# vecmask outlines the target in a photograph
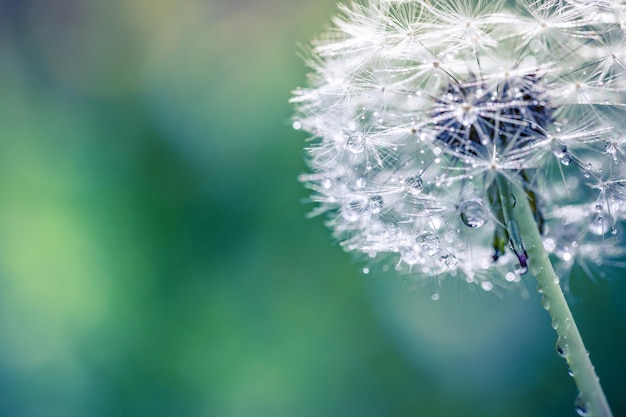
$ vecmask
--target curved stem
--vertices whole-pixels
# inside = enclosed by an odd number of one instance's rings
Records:
[[[549,313],[552,319],[552,327],[556,330],[558,337],[556,346],[557,352],[566,359],[574,378],[579,393],[576,403],[577,412],[582,416],[607,417],[613,417],[609,406],[577,327],[559,284],[559,278],[555,273],[547,253],[544,248],[541,236],[532,212],[527,194],[518,185],[512,184],[504,175],[498,175],[496,179],[507,229],[510,232],[519,233],[519,238],[523,247],[515,249],[516,239],[511,236],[515,251],[523,250],[528,256],[528,266],[538,283],[537,291],[542,295],[542,304]]]

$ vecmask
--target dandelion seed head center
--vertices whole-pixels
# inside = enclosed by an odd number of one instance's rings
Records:
[[[445,88],[439,99],[435,101],[432,113],[433,129],[437,132],[436,139],[446,145],[448,149],[457,154],[486,156],[491,153],[495,147],[497,154],[504,150],[524,146],[529,146],[535,141],[546,139],[548,125],[553,122],[554,108],[545,95],[546,89],[538,75],[533,72],[514,77],[508,76],[505,80],[490,87],[485,80],[478,80],[474,78],[464,81],[453,80]]]

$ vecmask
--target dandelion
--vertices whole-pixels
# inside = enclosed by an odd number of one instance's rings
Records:
[[[292,99],[298,111],[293,126],[311,134],[308,153],[311,172],[300,179],[313,190],[314,214],[328,213],[328,224],[345,250],[374,257],[391,256],[396,269],[410,272],[417,279],[461,279],[484,290],[515,284],[528,269],[535,276],[559,337],[557,350],[568,360],[580,393],[576,406],[579,415],[611,415],[605,399],[560,289],[559,280],[576,263],[588,268],[623,255],[620,222],[626,218],[626,6],[623,0],[519,0],[515,1],[459,0],[364,0],[351,6],[341,6],[332,31],[314,42],[308,63],[312,70],[308,87],[296,90]]]

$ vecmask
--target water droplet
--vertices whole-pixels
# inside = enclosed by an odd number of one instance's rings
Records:
[[[579,416],[583,417],[587,417],[591,416],[591,414],[589,410],[589,404],[582,393],[579,393],[575,401],[575,409]]]
[[[439,247],[439,240],[437,236],[430,232],[426,232],[416,238],[416,241],[428,255],[432,256],[438,251]]]
[[[560,161],[562,165],[566,166],[570,164],[572,160],[572,158],[570,154],[569,153],[565,153],[560,157]]]
[[[568,374],[570,377],[574,377],[574,372],[570,369],[572,368],[568,368]]]
[[[613,225],[612,227],[611,225],[610,232],[612,235],[616,235],[617,233],[617,228]]]
[[[596,204],[595,207],[596,212],[601,213],[602,213],[603,209],[603,205],[601,204]]]
[[[556,352],[562,357],[567,357],[569,353],[569,346],[567,338],[560,336],[559,336],[556,342],[555,347]]]
[[[458,263],[458,259],[452,254],[449,254],[441,256],[440,260],[449,268],[454,268]]]
[[[480,199],[476,198],[464,201],[459,206],[460,217],[463,223],[470,228],[478,228],[483,226],[487,222],[489,214],[488,211]]]
[[[363,274],[369,274],[370,270],[369,268],[365,267],[364,267],[362,271],[363,271]]]
[[[542,286],[540,285],[539,284],[536,288],[537,293],[542,294],[544,293],[544,290]]]
[[[365,140],[362,135],[349,135],[346,144],[347,149],[351,152],[357,154],[363,152],[363,151],[365,147]]]
[[[558,329],[560,322],[558,319],[553,319],[552,318],[551,325],[554,330]]]
[[[419,194],[423,189],[423,182],[422,178],[418,175],[412,176],[405,179],[404,184],[405,191],[410,194],[415,196]]]
[[[489,281],[485,281],[481,282],[481,288],[485,291],[491,291],[493,288],[493,284]]]
[[[478,108],[472,105],[471,103],[464,102],[459,106],[457,107],[456,112],[456,117],[458,121],[462,123],[463,126],[467,127],[475,123],[477,119],[479,113]]]
[[[384,202],[383,198],[379,195],[376,195],[369,198],[369,209],[373,214],[377,214],[381,212],[383,208],[384,204]]]
[[[342,216],[348,221],[353,222],[369,217],[370,211],[368,208],[369,204],[369,200],[364,198],[357,198],[349,201],[343,207],[341,211]]]
[[[439,293],[435,292],[434,291],[431,295],[431,299],[434,301],[436,301],[440,299],[440,297]]]
[[[542,306],[545,310],[549,310],[550,308],[550,298],[545,294],[543,294],[541,298],[541,302]]]

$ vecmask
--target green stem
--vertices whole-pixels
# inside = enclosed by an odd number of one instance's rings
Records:
[[[542,304],[549,313],[552,319],[552,327],[556,330],[558,337],[556,347],[558,353],[566,359],[572,373],[579,392],[576,402],[576,409],[581,416],[612,417],[612,413],[609,406],[577,327],[559,284],[559,278],[555,273],[547,253],[544,248],[541,236],[532,212],[527,194],[520,186],[512,183],[503,175],[498,175],[496,179],[507,229],[510,235],[514,233],[519,233],[519,239],[511,236],[515,251],[525,251],[528,256],[528,266],[538,283],[537,291],[542,295]],[[515,248],[516,240],[521,240],[522,248]]]

